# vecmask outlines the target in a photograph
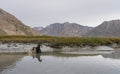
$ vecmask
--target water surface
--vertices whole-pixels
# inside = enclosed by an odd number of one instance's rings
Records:
[[[105,51],[103,47],[99,47],[99,50],[95,49],[89,49],[88,47],[83,49],[78,50],[78,48],[74,49],[70,48],[69,51],[67,51],[65,50],[69,48],[59,49],[53,49],[43,46],[42,51],[44,50],[45,51],[41,54],[30,54],[32,55],[24,54],[0,54],[0,74],[120,74],[120,49],[114,50],[107,50],[110,49],[105,47]],[[47,51],[49,50],[50,52]],[[59,50],[61,51],[58,51]]]
[[[3,67],[0,65],[1,72],[0,73],[1,74],[120,74],[120,52],[118,49],[116,52],[116,50],[113,52],[102,54],[76,54],[56,52],[51,52],[39,54],[30,55],[26,55],[22,54],[18,55],[0,55],[1,56],[0,59],[0,63],[1,65],[2,63]],[[11,59],[5,58],[9,56],[9,58],[12,58],[12,61],[9,60]],[[5,61],[1,61],[3,58],[4,60]]]

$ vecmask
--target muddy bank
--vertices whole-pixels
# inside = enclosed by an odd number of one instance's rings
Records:
[[[37,45],[35,44],[31,44],[25,43],[27,44],[19,43],[0,43],[0,51],[1,53],[12,52],[10,53],[15,52],[26,52],[32,48],[33,47]]]
[[[35,47],[39,44],[27,43],[0,43],[0,53],[27,53],[28,51],[34,47]],[[41,52],[49,51],[53,51],[53,48],[47,47],[49,46],[42,45],[41,50],[43,51]]]
[[[101,51],[112,51],[115,49],[107,46],[103,46],[91,47],[88,46],[84,47],[66,47],[68,46],[64,47],[60,48],[61,49],[57,48],[53,48],[43,45],[42,44],[41,51],[44,52],[83,52],[88,51],[86,53],[90,51],[91,53],[91,51],[94,52],[98,51],[96,52]],[[8,44],[10,43],[3,43],[5,44],[0,44],[0,53],[27,53],[31,48],[32,50],[32,48],[37,46],[37,44],[25,43],[27,44],[23,43],[25,44],[21,43],[14,43]]]

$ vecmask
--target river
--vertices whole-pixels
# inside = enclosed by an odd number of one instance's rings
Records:
[[[83,50],[79,51],[69,51],[71,52],[66,51],[62,51],[60,52],[56,51],[48,52],[44,52],[40,54],[34,54],[30,55],[26,54],[0,54],[0,74],[120,74],[120,49],[115,49],[117,50],[95,51],[91,50],[87,51],[88,50],[84,51]]]

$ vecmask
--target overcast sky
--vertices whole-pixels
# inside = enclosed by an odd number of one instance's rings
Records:
[[[87,26],[96,26],[102,23],[103,21],[107,21],[116,19],[120,19],[120,0],[0,0],[0,8],[1,8],[9,12],[14,15],[24,23],[27,25],[34,27],[37,26],[46,26],[50,24],[58,22],[59,23],[67,22],[76,23]]]

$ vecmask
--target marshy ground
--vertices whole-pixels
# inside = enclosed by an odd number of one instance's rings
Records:
[[[42,44],[41,43],[49,46],[55,48],[59,48],[65,46],[73,47],[76,46],[80,47],[89,46],[93,47],[95,46],[99,46],[103,45],[108,46],[114,45],[119,46],[120,42],[120,38],[104,38],[100,37],[102,38],[96,37],[58,37],[44,36],[0,36],[0,41],[3,43],[29,43],[40,44],[38,43]]]

